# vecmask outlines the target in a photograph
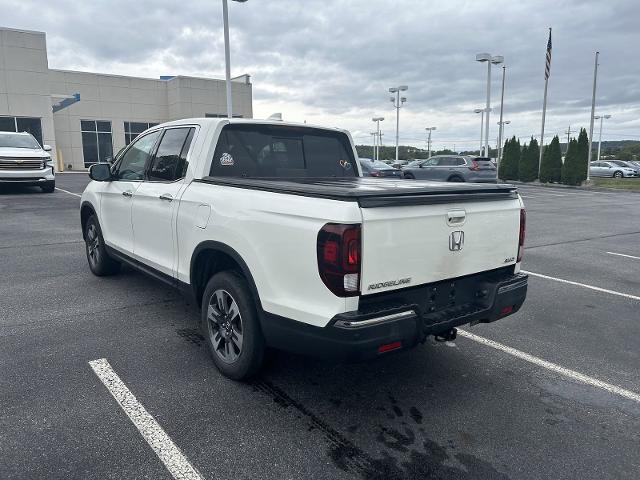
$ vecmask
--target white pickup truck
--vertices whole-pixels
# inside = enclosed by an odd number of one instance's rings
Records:
[[[525,232],[525,210],[516,189],[511,185],[449,183],[363,178],[350,134],[343,130],[280,122],[199,118],[161,124],[144,132],[120,154],[111,167],[103,163],[90,167],[91,182],[81,197],[81,222],[90,270],[97,275],[114,274],[124,262],[185,291],[201,308],[201,327],[218,370],[229,377],[240,380],[257,372],[267,347],[342,360],[369,359],[414,346],[432,335],[441,340],[455,339],[456,326],[496,320],[516,312],[525,301],[528,277],[520,272]]]

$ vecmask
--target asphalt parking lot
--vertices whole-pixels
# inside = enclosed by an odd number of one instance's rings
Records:
[[[287,354],[278,354],[259,378],[245,384],[226,380],[214,367],[196,327],[197,309],[172,290],[130,269],[112,278],[94,278],[87,266],[79,223],[79,197],[89,177],[78,174],[58,175],[58,191],[42,195],[38,189],[9,189],[0,194],[0,478],[174,478],[88,364],[103,358],[203,478],[212,479],[384,479],[390,478],[495,479],[638,479],[640,467],[640,194],[526,186],[520,188],[529,213],[524,269],[531,272],[528,299],[521,311],[503,321],[469,328],[452,345],[428,342],[425,346],[366,364],[335,365]]]

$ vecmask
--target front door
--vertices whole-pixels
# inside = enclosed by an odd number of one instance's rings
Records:
[[[106,183],[102,191],[100,210],[102,232],[106,244],[130,256],[133,252],[132,207],[132,201],[144,177],[146,163],[160,135],[160,131],[155,131],[135,140],[115,166],[113,180]]]
[[[186,185],[185,180],[188,164],[188,153],[195,130],[194,127],[166,128],[147,170],[145,179],[140,185],[133,198],[132,216],[134,257],[157,270],[169,276],[175,276],[175,260],[177,251],[176,218],[182,192]]]

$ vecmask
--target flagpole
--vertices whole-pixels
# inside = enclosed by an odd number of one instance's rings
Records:
[[[540,145],[539,154],[538,175],[538,179],[540,179],[541,164],[543,155],[544,141],[544,135],[546,112],[547,101],[548,81],[549,75],[545,73],[544,101],[543,99],[542,125],[541,128]],[[553,30],[549,27],[549,38],[551,38],[551,31]]]

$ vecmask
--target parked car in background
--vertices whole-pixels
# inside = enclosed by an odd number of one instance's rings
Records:
[[[391,164],[393,168],[400,169],[402,168],[410,162],[407,160],[399,160],[395,161],[395,159]]]
[[[53,164],[49,152],[51,148],[48,144],[41,147],[38,142],[30,133],[24,132],[17,133],[13,132],[0,132],[0,184],[17,184],[29,186],[40,186],[43,192],[50,193],[55,190],[55,174]]]
[[[438,181],[457,182],[490,183],[497,183],[497,170],[490,158],[465,156],[437,155],[425,160],[414,162],[402,169],[404,177],[410,179],[425,179]]]
[[[633,169],[636,173],[637,176],[640,175],[640,170],[634,163],[629,161],[615,160],[610,160],[609,162],[615,165],[620,167],[624,167]]]
[[[391,166],[381,161],[375,161],[371,159],[365,158],[359,158],[363,176],[378,177],[391,177],[402,178],[402,171]]]
[[[597,177],[612,177],[616,178],[635,177],[639,176],[638,170],[629,166],[625,162],[614,160],[602,161],[592,162],[590,166],[590,176]]]
[[[630,161],[626,163],[628,163],[632,165],[635,168],[639,170],[640,170],[640,161]]]

